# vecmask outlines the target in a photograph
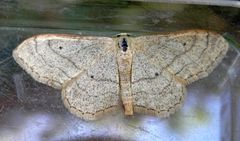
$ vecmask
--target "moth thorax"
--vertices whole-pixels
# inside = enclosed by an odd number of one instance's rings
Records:
[[[119,48],[124,52],[126,52],[128,49],[128,42],[126,38],[121,38],[119,41]]]

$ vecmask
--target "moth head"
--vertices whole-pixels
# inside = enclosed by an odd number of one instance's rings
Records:
[[[117,34],[116,37],[118,41],[118,46],[121,51],[126,52],[128,49],[129,46],[128,37],[131,35],[127,33],[119,33],[121,34]]]
[[[121,37],[125,36],[130,37],[132,35],[128,33],[120,33],[114,36],[117,37]]]

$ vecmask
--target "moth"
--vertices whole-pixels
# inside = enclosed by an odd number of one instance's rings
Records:
[[[185,31],[133,37],[126,33],[120,34],[114,37],[102,37],[60,34],[46,34],[33,36],[22,43],[13,51],[13,57],[20,66],[37,81],[57,89],[61,89],[61,94],[64,105],[70,112],[85,120],[96,120],[104,114],[108,112],[113,111],[122,106],[125,114],[126,115],[132,115],[136,113],[154,115],[160,117],[167,117],[171,114],[175,113],[183,104],[186,91],[186,85],[207,76],[221,61],[224,57],[228,49],[228,44],[222,36],[214,32],[202,30],[188,30]]]

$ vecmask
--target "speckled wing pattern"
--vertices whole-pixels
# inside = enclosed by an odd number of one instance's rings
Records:
[[[150,62],[146,56],[142,53],[136,53],[133,58],[132,71],[132,86],[133,106],[134,112],[146,114],[155,115],[161,117],[165,117],[169,116],[169,114],[173,113],[182,106],[184,98],[185,90],[185,85],[180,82],[171,74],[165,70],[160,66],[156,65],[152,62]]]
[[[149,114],[161,117],[167,117],[181,107],[183,103],[186,91],[186,85],[207,76],[221,61],[225,55],[228,49],[228,44],[221,35],[212,32],[200,30],[189,30],[180,32],[134,37],[128,37],[126,33],[119,37],[110,38],[108,37],[99,37],[72,35],[54,34],[37,35],[26,40],[13,51],[13,57],[20,66],[36,80],[40,82],[58,89],[62,89],[62,100],[69,111],[77,116],[87,120],[95,120],[105,113],[115,110],[120,106],[123,106],[126,115],[131,115],[137,113]],[[124,42],[124,51],[120,44]]]
[[[222,36],[216,33],[207,31],[199,30],[191,30],[188,31],[158,35],[143,36],[135,38],[135,44],[144,51],[144,53],[149,61],[154,62],[155,65],[163,67],[163,69],[168,70],[172,74],[180,78],[188,84],[189,84],[199,79],[207,76],[221,61],[225,55],[228,49],[228,44]]]
[[[84,119],[89,120],[93,120],[98,119],[101,115],[110,111],[116,110],[120,106],[119,91],[119,86],[118,71],[116,62],[115,51],[111,51],[113,52],[108,52],[105,56],[98,60],[96,64],[74,78],[65,84],[64,84],[62,92],[62,97],[64,104],[70,111],[72,113]]]
[[[103,37],[87,37],[74,35],[54,34],[46,34],[44,35],[38,35],[30,38],[26,40],[17,47],[13,52],[13,56],[17,63],[26,71],[36,80],[40,82],[48,85],[58,89],[62,88],[63,83],[69,80],[88,68],[91,64],[92,65],[108,51],[114,46],[113,40],[111,38]]]
[[[96,119],[102,113],[114,109],[116,109],[119,104],[118,97],[118,78],[116,61],[114,61],[115,51],[113,47],[115,45],[113,39],[105,37],[88,37],[50,34],[45,35],[37,35],[26,40],[13,52],[13,56],[18,64],[36,80],[40,82],[58,89],[62,89],[62,97],[64,104],[69,110],[72,113],[86,120]]]
[[[132,64],[132,94],[134,98],[134,111],[136,112],[156,115],[160,117],[166,117],[175,112],[183,103],[185,92],[185,86],[197,80],[207,76],[218,65],[225,55],[228,49],[228,44],[223,37],[218,34],[211,32],[199,30],[190,30],[192,31],[146,36],[142,36],[135,38],[133,45],[135,46],[135,52]]]

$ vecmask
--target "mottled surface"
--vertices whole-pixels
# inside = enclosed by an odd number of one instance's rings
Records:
[[[199,79],[207,76],[220,62],[225,55],[228,49],[228,44],[222,36],[212,32],[197,30],[192,30],[194,31],[176,33],[172,33],[165,35],[158,35],[138,37],[135,43],[139,50],[141,50],[147,58],[145,59],[149,60],[149,64],[153,64],[155,66],[161,66],[159,70],[163,69],[166,70],[172,74],[177,78],[181,79],[183,83],[189,84]]]
[[[182,106],[185,96],[185,86],[199,79],[207,76],[221,61],[224,57],[228,49],[228,44],[221,35],[209,31],[199,30],[191,30],[186,31],[148,36],[142,36],[134,38],[123,35],[114,39],[105,37],[90,37],[81,36],[49,34],[47,35],[39,35],[26,40],[14,50],[13,56],[17,63],[36,80],[44,84],[57,88],[62,89],[62,98],[66,107],[74,114],[84,119],[89,120],[97,119],[104,113],[115,110],[122,105],[124,105],[125,115],[131,115],[135,112],[145,114],[156,115],[160,117],[167,117],[176,111]],[[123,39],[126,40],[127,50],[124,50],[118,45]]]
[[[117,67],[115,54],[114,49],[110,51],[106,51],[109,53],[103,57],[95,60],[96,62],[90,67],[88,67],[86,71],[82,72],[76,77],[75,77],[64,85],[62,92],[62,98],[66,107],[74,114],[84,119],[88,120],[92,120],[97,119],[104,113],[115,110],[120,107],[119,88],[118,69]]]
[[[113,46],[114,46],[113,41],[109,38],[82,37],[78,36],[60,35],[56,35],[51,34],[47,35],[43,35],[37,36],[30,38],[25,41],[14,51],[13,56],[22,67],[29,73],[38,81],[58,89],[61,89],[64,82],[69,81],[69,80],[85,70],[100,58],[107,51]]]
[[[171,33],[164,35],[141,36],[136,38],[132,43],[134,47],[135,53],[133,58],[132,77],[132,89],[134,97],[133,105],[134,105],[137,112],[157,115],[161,117],[167,117],[181,107],[185,97],[185,86],[201,78],[205,77],[218,65],[225,55],[228,49],[228,43],[218,34],[206,31],[194,30],[190,31]]]

